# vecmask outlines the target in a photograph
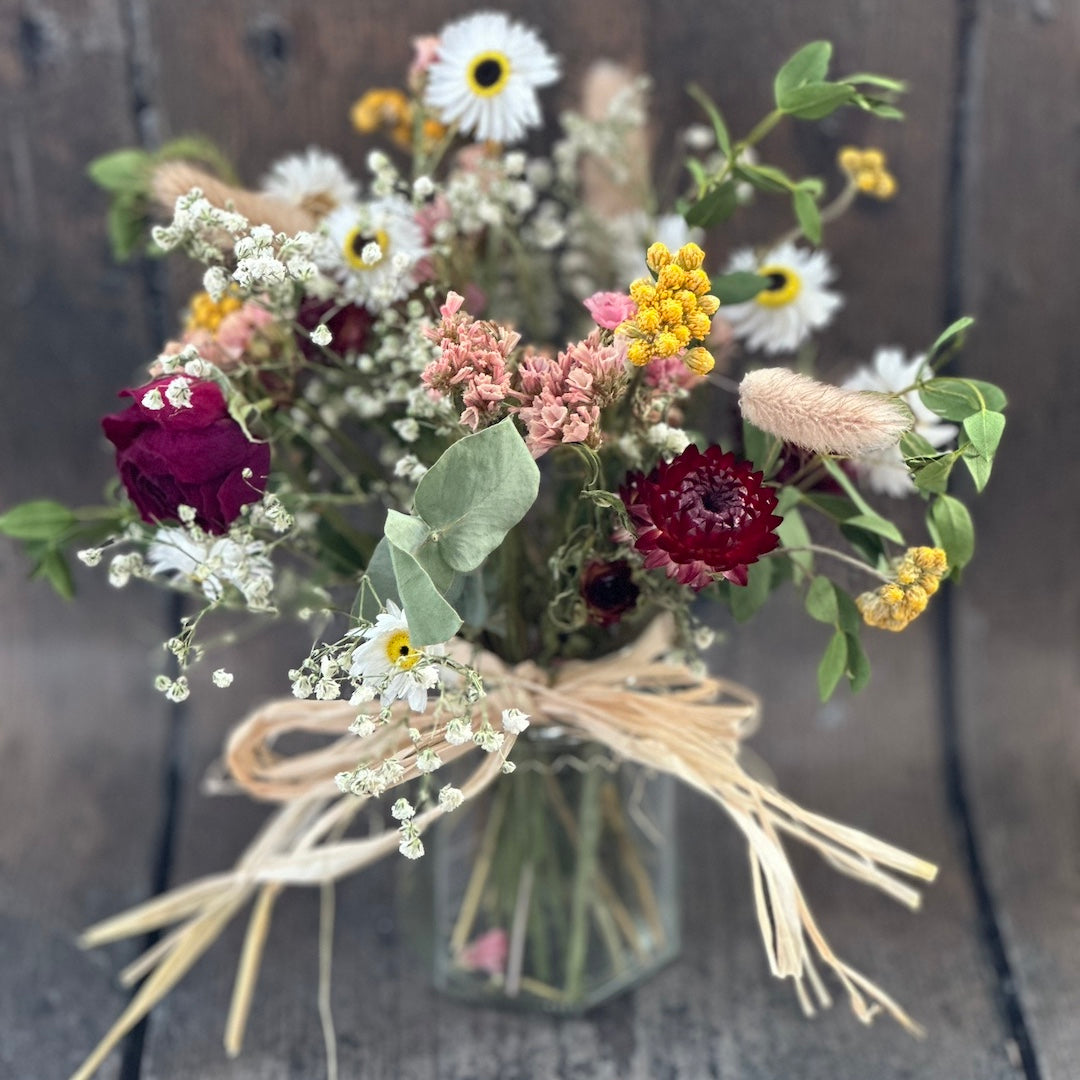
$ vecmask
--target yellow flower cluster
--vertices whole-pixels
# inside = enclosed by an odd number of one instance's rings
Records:
[[[200,329],[215,334],[225,316],[239,309],[243,302],[235,295],[227,293],[218,301],[214,301],[207,292],[197,292],[192,297],[189,303],[186,327],[188,332]]]
[[[887,169],[885,155],[881,150],[874,148],[863,150],[851,146],[842,148],[838,156],[838,163],[841,169],[851,177],[859,191],[882,200],[891,199],[897,192],[897,180]]]
[[[698,245],[692,243],[682,246],[674,256],[663,243],[656,242],[648,249],[646,261],[656,280],[642,278],[632,283],[629,294],[638,307],[636,315],[621,324],[616,332],[629,338],[628,359],[636,366],[644,366],[654,359],[672,357],[685,350],[680,359],[697,375],[706,375],[715,365],[714,357],[704,346],[711,329],[711,319],[721,305],[719,299],[709,293],[711,281],[703,266],[705,254]]]
[[[945,553],[941,548],[918,547],[908,549],[897,565],[894,580],[873,591],[861,594],[856,600],[856,606],[869,626],[900,632],[926,609],[929,599],[938,589],[942,579],[949,570]]]
[[[392,88],[378,88],[367,91],[350,109],[350,118],[354,128],[361,134],[371,134],[381,130],[386,130],[394,142],[405,149],[411,148],[413,135],[413,107],[406,95],[400,90]],[[423,134],[426,141],[435,142],[445,134],[446,128],[433,118],[424,121]]]

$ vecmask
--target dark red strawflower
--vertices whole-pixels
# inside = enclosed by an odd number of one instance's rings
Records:
[[[605,627],[617,623],[625,613],[635,607],[641,588],[633,581],[631,564],[624,558],[610,561],[597,560],[590,563],[582,572],[581,594],[585,601],[590,619],[594,623]]]
[[[778,546],[779,540],[774,531],[783,519],[773,514],[777,500],[773,489],[762,484],[762,472],[754,472],[752,464],[715,445],[702,452],[692,445],[670,462],[660,462],[646,478],[641,472],[631,473],[619,493],[632,519],[637,537],[635,547],[643,553],[646,568],[663,568],[669,577],[700,591],[719,574],[738,585],[746,585],[748,565]]]
[[[120,395],[134,399],[130,407],[101,420],[105,435],[116,446],[116,461],[122,482],[144,521],[151,523],[176,521],[180,505],[190,505],[196,512],[195,522],[208,533],[225,533],[244,505],[258,500],[265,488],[270,462],[270,446],[251,441],[229,413],[221,388],[212,381],[189,379],[190,405],[177,407],[167,401],[166,390],[177,376],[167,375],[139,388],[123,390]],[[143,403],[147,393],[156,390],[161,394],[161,408],[153,409]],[[245,469],[252,470],[249,478],[243,475]]]
[[[297,342],[305,357],[311,362],[323,362],[325,355],[310,339],[310,332],[324,320],[333,337],[328,347],[341,356],[362,351],[367,341],[374,319],[370,312],[361,306],[350,304],[340,306],[329,301],[307,298],[301,304],[295,320],[304,332],[297,334]]]

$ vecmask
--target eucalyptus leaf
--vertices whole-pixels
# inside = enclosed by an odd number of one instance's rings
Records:
[[[749,165],[741,161],[734,167],[736,175],[760,189],[768,192],[781,194],[795,191],[798,185],[788,175],[778,168],[766,165]]]
[[[62,598],[66,600],[74,599],[75,589],[70,567],[62,551],[54,547],[48,547],[39,557],[31,574],[31,579],[43,579],[48,581]]]
[[[802,548],[808,546],[813,542],[801,512],[793,506],[787,509],[783,514],[783,519],[776,532],[785,548]],[[811,573],[813,566],[813,553],[809,551],[790,551],[789,556],[793,564],[803,573]]]
[[[862,72],[844,77],[838,81],[852,85],[866,85],[901,93],[907,91],[907,84],[900,80],[871,73]]]
[[[906,462],[911,459],[934,458],[940,456],[940,451],[924,437],[913,431],[909,431],[902,436],[899,444],[902,456]]]
[[[956,460],[955,454],[947,454],[923,464],[908,464],[916,488],[921,491],[936,493],[944,493],[947,489],[949,477]]]
[[[960,456],[972,477],[977,491],[981,493],[985,488],[989,480],[992,469],[992,460],[981,456],[972,447],[973,453],[966,452]]]
[[[845,634],[847,643],[847,672],[850,686],[852,691],[857,693],[861,691],[869,681],[871,671],[869,659],[862,647],[859,633],[850,633]]]
[[[774,567],[772,559],[765,559],[749,566],[747,584],[743,586],[733,585],[730,591],[730,603],[733,616],[740,623],[748,620],[764,604],[770,592]]]
[[[415,512],[431,530],[431,542],[436,544],[443,559],[454,570],[466,572],[476,569],[523,517],[535,500],[539,484],[539,471],[512,419],[508,418],[495,425],[463,438],[448,448],[419,482],[414,499]]]
[[[822,119],[845,105],[855,102],[858,95],[851,86],[841,83],[816,82],[803,85],[786,94],[784,103],[781,107],[785,113],[797,119],[812,120]]]
[[[437,543],[433,541],[430,527],[419,518],[388,509],[385,527],[385,538],[392,545],[414,556],[430,577],[438,590],[445,595],[454,583],[455,571],[446,562]]]
[[[968,331],[975,321],[973,317],[963,316],[952,323],[942,332],[930,347],[927,356],[931,363],[948,350],[961,347]]]
[[[98,186],[111,193],[135,193],[142,194],[146,192],[149,180],[150,162],[149,154],[139,149],[121,149],[96,158],[87,167],[87,174]]]
[[[959,422],[976,413],[988,410],[995,410],[1005,405],[1004,396],[996,387],[973,380],[950,377],[939,377],[928,381],[919,388],[919,395],[924,405],[943,419]],[[984,393],[984,387],[990,388],[990,394]]]
[[[812,581],[805,597],[805,608],[808,614],[816,620],[834,626],[838,624],[839,614],[835,588],[831,580],[823,576],[815,576]]]
[[[858,515],[846,518],[847,522],[865,530],[879,534],[900,544],[904,543],[902,535],[896,526],[876,513],[862,497],[848,476],[835,460],[823,457],[823,463],[827,470],[840,485],[859,511]]]
[[[701,106],[708,116],[716,137],[718,146],[726,158],[730,159],[732,154],[732,148],[730,136],[727,126],[718,107],[698,85],[691,85],[688,89],[689,94]]]
[[[401,606],[401,598],[398,592],[390,551],[391,545],[384,536],[378,543],[366,568],[365,575],[370,583],[370,588],[361,587],[358,591],[351,613],[354,619],[372,622],[390,599]]]
[[[437,589],[431,578],[413,555],[391,543],[388,547],[397,587],[408,624],[411,643],[418,647],[441,644],[453,637],[462,624],[462,619]]]

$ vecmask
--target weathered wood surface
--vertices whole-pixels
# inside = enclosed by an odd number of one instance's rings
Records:
[[[908,124],[885,126],[856,115],[775,138],[775,156],[796,169],[827,174],[837,145],[873,139],[888,150],[902,187],[894,204],[861,206],[828,233],[849,307],[826,342],[823,370],[840,373],[880,343],[923,346],[957,303],[984,322],[970,364],[1015,391],[1006,451],[980,518],[982,544],[943,650],[933,622],[874,644],[875,680],[866,695],[818,708],[812,678],[822,634],[791,611],[772,610],[718,653],[718,663],[766,693],[767,722],[755,745],[793,798],[935,859],[944,869],[916,917],[807,858],[800,860],[808,897],[837,951],[904,1001],[929,1030],[919,1043],[883,1021],[866,1032],[839,1006],[813,1023],[803,1020],[788,987],[770,980],[754,925],[745,858],[736,834],[713,808],[685,799],[686,955],[650,984],[584,1020],[559,1021],[471,1011],[433,996],[400,937],[389,864],[339,888],[334,1004],[344,1076],[454,1080],[571,1077],[1007,1078],[1062,1080],[1075,1075],[1076,925],[1076,591],[1056,587],[1076,532],[1077,453],[1063,454],[1042,483],[1049,434],[1075,433],[1077,382],[1071,371],[1071,256],[1076,246],[1076,7],[960,1],[725,4],[694,0],[674,8],[652,4],[506,5],[536,24],[568,62],[556,100],[567,104],[588,59],[601,53],[643,64],[655,77],[658,146],[670,148],[684,83],[695,78],[724,102],[733,126],[744,129],[768,106],[770,71],[800,42],[824,35],[835,41],[839,68],[882,68],[912,80]],[[112,393],[153,350],[163,314],[144,271],[110,268],[100,222],[101,202],[80,177],[84,161],[112,145],[199,129],[219,140],[251,180],[277,155],[310,142],[338,150],[359,167],[365,146],[348,131],[346,107],[367,85],[394,84],[409,57],[408,36],[435,29],[461,5],[324,2],[147,4],[139,0],[96,0],[95,4],[0,4],[0,87],[6,144],[0,196],[4,320],[0,503],[39,492],[90,501],[109,462],[88,452]],[[166,715],[147,685],[165,609],[154,593],[112,594],[87,572],[82,606],[68,609],[20,581],[21,566],[6,546],[0,564],[0,761],[0,1078],[64,1076],[124,1001],[112,982],[118,953],[80,955],[71,939],[83,924],[148,892],[161,845],[157,826],[169,805],[178,814],[172,883],[231,864],[261,816],[238,800],[203,800],[198,785],[230,722],[248,705],[280,689],[280,672],[306,645],[289,632],[240,653],[230,693],[197,692],[188,711],[185,750],[168,745]],[[219,1043],[241,930],[239,926],[153,1014],[147,1038],[103,1074],[171,1080],[318,1077],[325,1066],[315,1004],[317,895],[299,891],[280,902],[243,1058],[226,1062]],[[167,766],[183,777],[178,802],[160,787]],[[92,86],[95,124],[79,123]],[[33,406],[49,398],[48,422]]]

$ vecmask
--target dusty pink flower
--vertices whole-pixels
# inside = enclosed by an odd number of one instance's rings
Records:
[[[464,947],[459,958],[459,965],[466,970],[485,972],[490,975],[498,975],[504,973],[508,954],[509,934],[503,929],[497,928],[485,932]]]
[[[703,378],[690,371],[683,362],[680,355],[670,357],[655,359],[644,369],[643,377],[646,384],[654,389],[661,395],[669,395],[681,390],[689,390],[702,382]]]
[[[511,394],[511,373],[506,361],[520,339],[520,334],[494,323],[477,321],[463,307],[464,297],[451,291],[439,311],[442,317],[439,324],[425,331],[425,335],[439,346],[439,356],[428,365],[422,375],[423,383],[437,395],[456,398],[463,405],[460,421],[474,431],[498,420],[505,412],[504,400]]]
[[[240,308],[225,316],[214,333],[202,327],[185,331],[179,339],[167,342],[162,351],[166,355],[176,355],[189,345],[194,345],[202,358],[224,370],[228,370],[251,358],[247,355],[256,339],[265,335],[267,330],[274,322],[274,316],[258,303],[248,301]],[[151,369],[153,375],[162,374],[158,364]]]
[[[627,295],[615,292],[597,292],[582,302],[598,326],[605,329],[614,330],[622,323],[637,314],[637,304]]]
[[[412,40],[414,52],[413,59],[408,70],[408,77],[411,85],[427,72],[432,63],[437,59],[440,41],[436,35],[415,36]]]
[[[628,385],[627,368],[616,346],[601,344],[599,331],[594,331],[587,339],[569,346],[555,358],[538,353],[526,354],[518,368],[519,389],[513,393],[522,402],[514,410],[527,429],[526,442],[535,458],[561,443],[586,443],[596,448],[601,444],[600,415],[602,409],[620,397]]]

